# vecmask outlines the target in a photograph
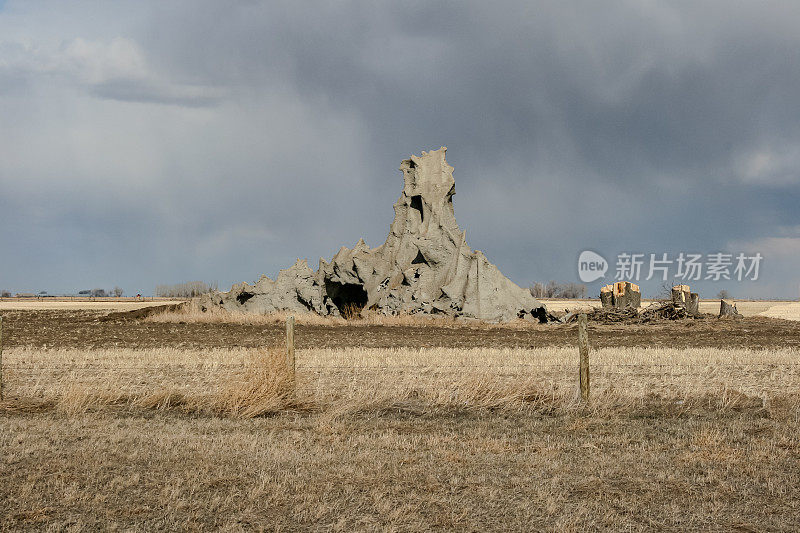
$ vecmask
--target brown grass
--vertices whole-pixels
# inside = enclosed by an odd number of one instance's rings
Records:
[[[716,530],[735,531],[792,530],[800,520],[795,494],[800,473],[800,375],[797,350],[606,348],[591,352],[593,397],[589,408],[575,402],[576,348],[494,349],[403,348],[383,349],[352,348],[297,350],[297,386],[292,388],[282,349],[50,349],[12,348],[4,352],[9,399],[0,405],[0,530],[363,530],[576,531]]]
[[[296,381],[288,369],[283,351],[275,349],[248,354],[244,375],[241,380],[233,380],[225,384],[217,397],[214,407],[234,417],[249,418],[273,414],[289,408],[297,408],[301,406],[295,395]]]
[[[176,415],[174,411],[148,413],[106,411],[67,415],[54,411],[0,415],[0,503],[0,530],[137,530],[416,531],[439,530],[480,531],[791,531],[800,523],[800,511],[796,503],[800,425],[795,415],[733,409],[662,416],[643,410],[632,412],[563,412],[544,415],[527,411],[473,411],[425,416],[392,413],[343,416],[286,414],[247,420]]]
[[[212,413],[237,417],[259,416],[284,410],[346,413],[403,410],[414,412],[499,409],[504,410],[572,410],[583,407],[575,400],[577,358],[575,348],[499,349],[398,348],[394,349],[364,348],[297,350],[297,381],[293,388],[281,350],[237,349],[190,350],[163,349],[53,350],[14,348],[5,352],[7,396],[25,402],[35,399],[72,414],[111,406]],[[712,409],[731,409],[745,406],[769,409],[775,401],[794,410],[800,397],[800,367],[797,350],[758,350],[605,348],[591,352],[592,410],[635,410],[644,405],[657,405],[674,412],[701,406]]]

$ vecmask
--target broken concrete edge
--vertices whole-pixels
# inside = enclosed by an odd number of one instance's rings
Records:
[[[306,260],[299,260],[291,267],[280,272],[275,280],[263,276],[252,285],[245,283],[236,284],[226,293],[217,292],[204,297],[200,303],[201,310],[216,308],[258,314],[310,311],[322,316],[357,316],[362,309],[375,310],[386,315],[443,315],[478,319],[488,322],[506,322],[520,318],[548,322],[552,317],[542,303],[506,277],[479,251],[471,250],[455,219],[453,200],[455,193],[453,169],[445,160],[446,147],[403,160],[399,168],[403,174],[404,187],[394,207],[395,216],[384,244],[375,248],[370,247],[361,239],[351,250],[343,246],[328,262],[321,258],[317,272],[310,269]]]
[[[151,306],[136,309],[127,311],[117,311],[109,313],[100,318],[100,321],[123,320],[141,319],[161,313],[178,311],[184,309],[188,304],[188,302],[182,302],[182,303]]]
[[[682,284],[673,286],[671,290],[671,301],[677,306],[685,308],[688,313],[695,315],[699,314],[699,293],[692,293],[689,285]]]
[[[638,308],[641,304],[641,293],[639,285],[624,281],[621,281],[601,287],[600,295],[601,307],[606,308]]]
[[[720,299],[720,309],[718,317],[720,318],[729,317],[737,317],[741,316],[736,306],[735,302],[730,301],[725,299]]]

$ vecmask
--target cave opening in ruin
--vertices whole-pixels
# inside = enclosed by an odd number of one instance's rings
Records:
[[[240,303],[238,304],[243,304],[249,300],[254,296],[254,293],[248,292],[244,292],[244,291],[237,295],[236,300]]]
[[[422,200],[422,195],[415,195],[411,197],[410,207],[418,211],[419,211],[420,217],[420,221],[424,223],[424,216]]]
[[[359,316],[361,311],[365,306],[368,300],[368,295],[362,285],[356,284],[341,283],[325,279],[325,286],[327,294],[345,318],[349,318]]]

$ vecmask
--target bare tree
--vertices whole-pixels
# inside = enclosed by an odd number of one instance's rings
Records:
[[[672,291],[673,283],[667,281],[663,281],[660,286],[658,291],[657,298],[658,300],[667,301],[671,301],[672,295]]]
[[[529,289],[532,295],[537,298],[552,298],[575,299],[580,299],[586,297],[587,290],[585,285],[571,282],[557,282],[552,280],[545,284],[538,282],[534,283]]]
[[[717,297],[717,298],[722,299],[730,299],[731,297],[730,293],[727,289],[723,289],[718,292]]]
[[[118,298],[122,296],[124,292],[123,289],[118,286],[115,286],[112,290],[111,292],[114,296]]]
[[[155,289],[155,295],[158,297],[183,298],[190,298],[199,296],[217,290],[217,283],[207,283],[200,281],[193,281],[191,282],[182,283],[171,285],[158,285]]]
[[[3,290],[1,291],[0,292],[0,297],[5,298],[9,298],[13,295],[12,294],[10,291],[6,290]]]
[[[94,297],[105,297],[107,292],[103,289],[99,288],[96,288],[91,290],[91,296]]]
[[[546,297],[546,289],[545,285],[539,282],[535,282],[534,284],[529,287],[530,292],[533,297],[538,298],[542,298]]]

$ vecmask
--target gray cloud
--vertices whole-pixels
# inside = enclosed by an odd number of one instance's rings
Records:
[[[119,4],[120,16],[106,7],[94,26],[75,20],[56,34],[38,31],[36,21],[58,7],[9,3],[0,14],[0,28],[15,26],[2,50],[16,50],[0,67],[0,121],[15,125],[14,134],[0,132],[0,143],[14,152],[0,157],[5,218],[36,210],[46,213],[34,227],[19,229],[21,237],[0,237],[4,249],[64,242],[58,281],[49,286],[43,256],[29,249],[4,265],[0,285],[68,290],[90,275],[146,292],[157,283],[200,277],[227,283],[274,273],[298,257],[328,256],[364,235],[370,244],[382,243],[401,184],[397,165],[407,154],[446,145],[457,182],[456,210],[471,245],[482,250],[517,282],[576,278],[574,259],[586,247],[610,256],[618,252],[714,251],[739,246],[776,248],[775,239],[800,239],[780,228],[798,227],[800,139],[800,42],[800,7],[794,2],[644,4],[620,1],[563,3],[341,3],[309,7],[286,3],[187,3]],[[775,296],[796,291],[799,279],[787,266],[800,255],[773,253],[773,275],[761,284]],[[758,284],[727,288],[745,297]],[[12,14],[29,8],[25,27]],[[51,215],[52,193],[61,194]]]
[[[113,80],[92,85],[89,92],[101,98],[123,101],[194,107],[202,107],[218,105],[224,97],[212,88],[188,86],[176,87],[167,86],[163,87],[150,83],[138,81],[124,80]]]

